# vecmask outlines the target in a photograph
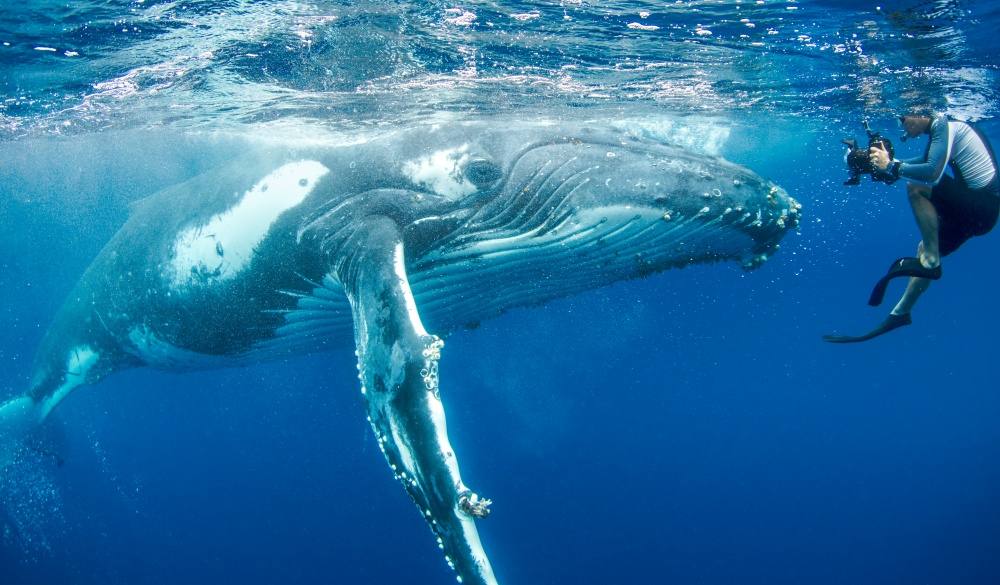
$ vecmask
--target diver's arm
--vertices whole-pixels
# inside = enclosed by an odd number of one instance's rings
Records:
[[[931,123],[930,142],[925,156],[908,159],[899,159],[898,176],[912,182],[935,185],[941,180],[949,159],[950,126],[946,116],[940,115]]]

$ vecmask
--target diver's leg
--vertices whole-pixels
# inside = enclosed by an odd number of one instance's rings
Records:
[[[927,290],[931,281],[923,278],[910,277],[907,287],[902,297],[891,313],[895,315],[908,314],[923,292]]]
[[[929,286],[931,281],[925,278],[911,277],[908,282],[906,289],[903,295],[891,313],[895,315],[900,315],[909,313],[923,292],[925,292]],[[926,248],[923,241],[918,246],[917,256],[923,260]]]
[[[939,220],[937,211],[930,199],[931,193],[931,187],[908,182],[907,188],[909,201],[917,224],[923,240],[919,257],[924,268],[933,268],[940,264],[939,253]],[[926,283],[923,288],[926,289]]]

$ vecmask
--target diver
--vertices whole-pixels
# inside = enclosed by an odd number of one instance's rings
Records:
[[[928,133],[930,140],[924,156],[905,160],[894,160],[891,153],[877,143],[871,145],[868,155],[873,172],[906,180],[909,200],[922,240],[918,246],[916,258],[903,258],[894,262],[887,273],[874,288],[868,305],[877,306],[881,303],[890,279],[898,277],[910,277],[905,292],[886,320],[865,335],[857,336],[825,335],[824,341],[842,343],[865,341],[912,323],[910,312],[919,297],[929,287],[930,281],[939,279],[942,274],[940,259],[952,253],[972,237],[984,235],[993,229],[1000,214],[1000,176],[995,155],[987,138],[972,125],[931,112],[918,111],[898,117],[905,132],[902,141]],[[954,176],[944,173],[949,165]]]

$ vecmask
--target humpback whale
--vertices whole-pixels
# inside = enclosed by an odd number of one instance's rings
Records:
[[[427,522],[460,582],[483,584],[498,582],[478,536],[476,520],[488,517],[491,501],[465,486],[447,431],[439,361],[447,332],[522,307],[685,265],[732,260],[748,270],[757,268],[778,249],[780,239],[798,226],[801,206],[782,189],[739,165],[593,123],[517,123],[483,120],[403,128],[357,144],[274,148],[253,153],[134,203],[129,219],[89,266],[56,315],[39,348],[26,393],[0,406],[0,470],[15,462],[47,415],[78,386],[94,384],[114,372],[141,366],[171,370],[226,367],[355,344],[360,390],[375,437],[390,467]]]

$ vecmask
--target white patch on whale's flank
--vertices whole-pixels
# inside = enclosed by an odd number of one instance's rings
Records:
[[[403,166],[403,172],[412,182],[451,200],[455,200],[476,192],[478,188],[466,179],[462,170],[464,166],[469,160],[468,144],[457,148],[441,150],[420,158],[408,161]]]
[[[57,405],[75,388],[86,383],[86,377],[89,369],[98,361],[99,354],[89,346],[80,346],[72,350],[67,360],[65,380],[61,386],[55,390],[51,396],[44,400],[41,406],[39,420],[44,420],[53,408]]]
[[[205,224],[188,228],[180,233],[175,241],[169,276],[172,283],[178,287],[223,281],[232,278],[251,261],[256,248],[267,234],[271,226],[283,212],[301,203],[329,169],[317,161],[304,160],[283,165],[262,179],[243,195],[237,204],[212,218]]]

